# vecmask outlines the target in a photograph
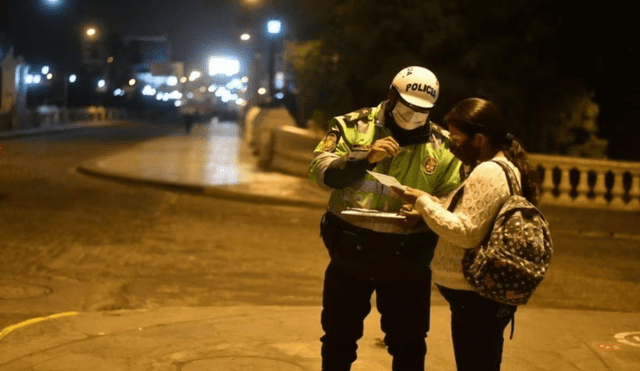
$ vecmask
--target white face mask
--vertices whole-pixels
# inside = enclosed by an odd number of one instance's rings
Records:
[[[400,102],[397,102],[392,112],[395,121],[398,126],[406,130],[412,130],[424,125],[429,115],[428,113],[420,113],[413,110]]]

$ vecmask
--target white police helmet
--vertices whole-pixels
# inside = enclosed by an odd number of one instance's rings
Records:
[[[393,80],[391,86],[395,88],[403,99],[410,104],[423,108],[430,108],[434,106],[439,94],[439,84],[435,75],[429,70],[425,68],[417,66],[414,66],[405,68],[396,75]]]

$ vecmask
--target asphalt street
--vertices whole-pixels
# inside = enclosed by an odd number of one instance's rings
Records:
[[[318,224],[328,192],[314,188],[304,179],[259,170],[235,123],[217,122],[199,123],[188,136],[176,124],[121,123],[115,126],[1,140],[0,211],[2,226],[0,300],[0,370],[123,369],[138,370],[319,369],[319,312],[323,274],[328,258],[318,236]],[[531,370],[634,370],[640,368],[640,313],[639,235],[636,230],[640,217],[637,213],[569,209],[543,205],[542,209],[550,220],[556,248],[551,270],[530,304],[518,310],[516,337],[505,345],[504,369]],[[453,370],[445,301],[434,292],[427,369]],[[367,318],[367,329],[354,370],[389,370],[389,358],[382,344],[376,311]]]

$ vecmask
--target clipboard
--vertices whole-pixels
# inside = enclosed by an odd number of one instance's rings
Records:
[[[344,215],[357,217],[372,218],[394,219],[397,220],[406,220],[406,216],[397,213],[387,212],[383,212],[375,210],[356,208],[351,208],[342,211],[341,214]]]

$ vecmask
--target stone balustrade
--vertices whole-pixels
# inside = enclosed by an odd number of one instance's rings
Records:
[[[640,163],[623,161],[602,160],[535,154],[529,154],[529,159],[532,165],[538,169],[542,179],[542,192],[541,203],[587,208],[608,208],[617,210],[640,211]]]
[[[583,208],[598,208],[633,211],[640,211],[640,162],[635,162],[589,159],[529,153],[529,161],[539,171],[542,181],[541,203]],[[286,125],[270,129],[268,139],[269,145],[263,147],[269,149],[268,159],[263,162],[264,167],[302,177],[308,177],[308,165],[312,158],[313,151],[321,139],[316,133]]]

